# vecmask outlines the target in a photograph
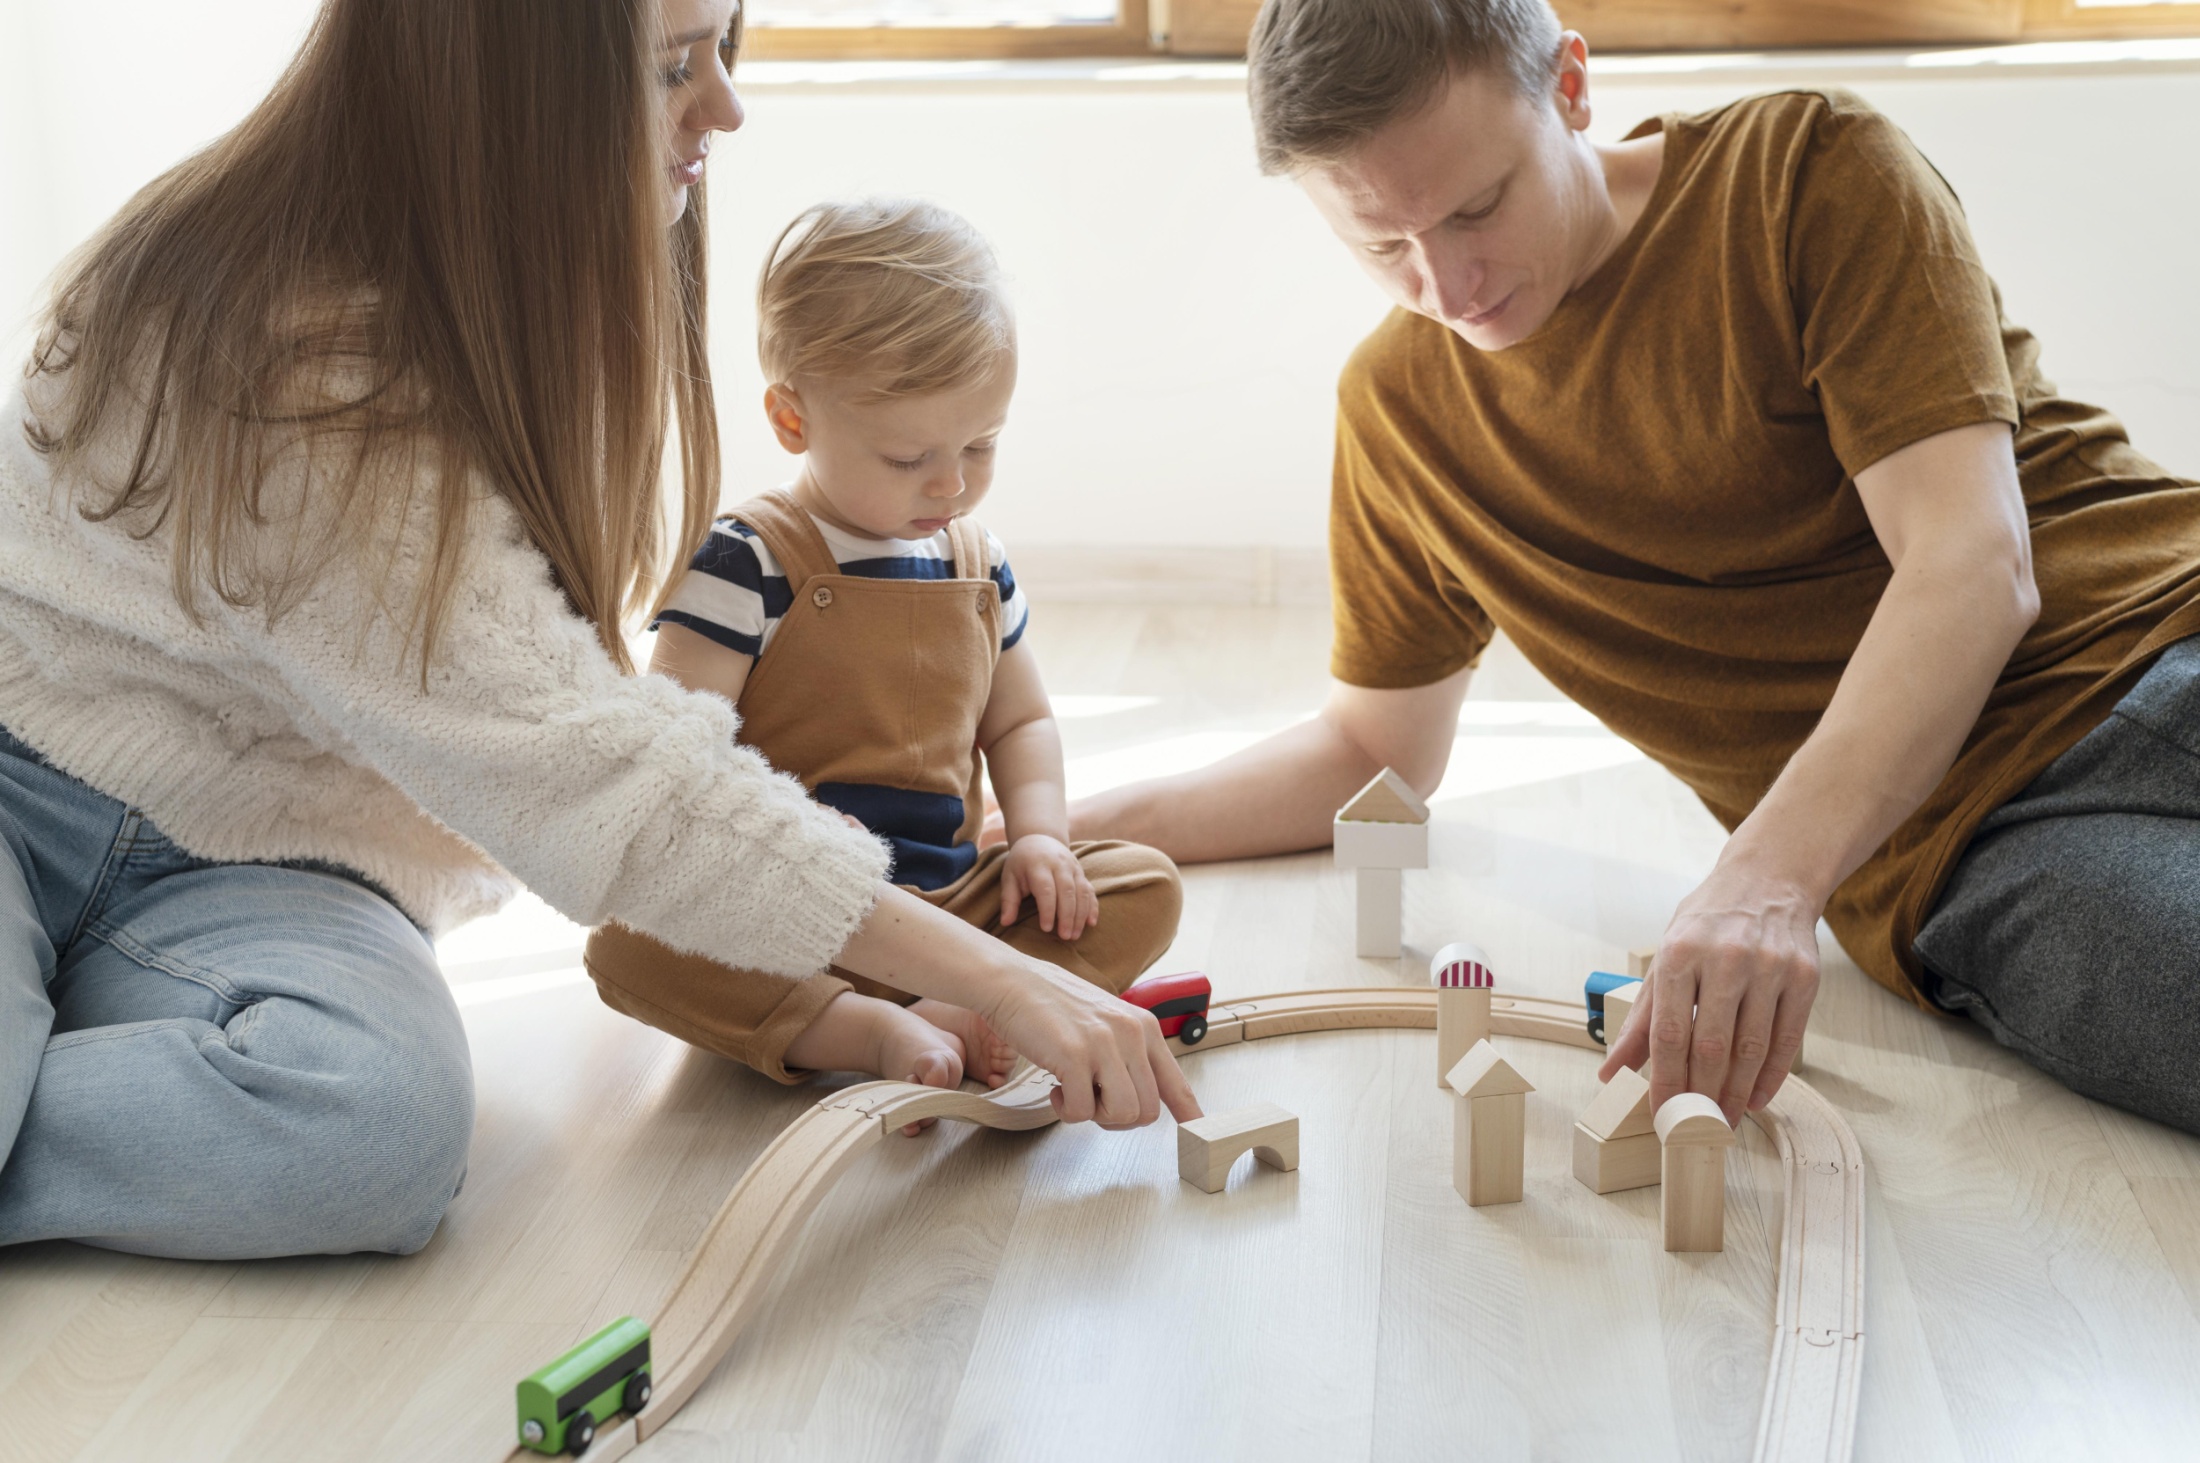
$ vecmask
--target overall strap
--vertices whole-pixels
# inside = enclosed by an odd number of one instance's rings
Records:
[[[790,591],[798,592],[804,583],[815,576],[839,574],[839,564],[809,513],[785,493],[770,490],[751,499],[732,510],[732,516],[755,531],[778,562],[787,578]]]
[[[990,570],[984,529],[968,516],[959,516],[951,520],[948,530],[956,577],[962,579],[990,579]]]

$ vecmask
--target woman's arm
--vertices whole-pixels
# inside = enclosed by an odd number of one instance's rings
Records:
[[[977,1011],[1020,1053],[1061,1080],[1054,1104],[1064,1121],[1096,1120],[1102,1127],[1121,1128],[1151,1123],[1164,1105],[1179,1122],[1201,1116],[1199,1105],[1151,1015],[1053,965],[1023,955],[1001,941],[897,888],[886,886],[872,912],[834,962],[837,966],[903,990]]]

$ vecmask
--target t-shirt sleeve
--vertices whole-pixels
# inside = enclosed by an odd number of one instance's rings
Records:
[[[786,577],[752,530],[734,520],[724,519],[715,524],[651,626],[677,624],[751,659],[759,655],[767,623],[784,615],[792,598]]]
[[[2018,422],[2018,408],[2002,341],[1999,302],[1954,191],[1893,122],[1859,102],[1836,94],[1816,119],[1793,184],[1788,233],[1789,282],[1801,344],[1805,384],[1817,394],[1833,450],[1851,477],[1903,447],[1943,431],[1987,421]]]
[[[997,587],[1002,607],[1001,619],[1002,635],[1001,649],[1004,653],[1021,641],[1029,622],[1029,604],[1017,582],[1008,560],[1004,545],[989,529],[985,536],[989,574]]]
[[[1458,578],[1433,555],[1429,536],[1407,504],[1421,469],[1411,443],[1420,436],[1409,416],[1389,408],[1378,378],[1398,366],[1365,346],[1347,368],[1340,391],[1329,530],[1333,624],[1331,674],[1347,684],[1374,689],[1405,689],[1431,684],[1475,663],[1495,633],[1490,619]]]

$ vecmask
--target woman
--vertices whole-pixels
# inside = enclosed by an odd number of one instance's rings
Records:
[[[0,444],[0,1245],[59,1236],[143,1253],[218,1258],[421,1247],[461,1179],[473,1112],[466,1039],[426,936],[497,907],[522,881],[578,921],[617,920],[725,963],[803,975],[829,964],[979,1011],[1016,1047],[1060,1076],[1062,1116],[1123,1127],[1198,1111],[1150,1017],[883,884],[884,852],[736,745],[730,707],[633,671],[620,628],[704,534],[717,497],[717,452],[704,338],[703,156],[743,119],[728,76],[739,20],[728,0],[331,0],[276,90],[235,131],[142,191],[69,267]],[[659,474],[675,412],[683,493],[678,540],[664,553]]]

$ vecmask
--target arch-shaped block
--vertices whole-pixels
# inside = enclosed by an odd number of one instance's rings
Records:
[[[1250,1150],[1262,1164],[1284,1171],[1296,1170],[1299,1160],[1299,1118],[1271,1102],[1229,1113],[1204,1117],[1178,1126],[1179,1177],[1210,1194],[1221,1191],[1237,1158]]]

